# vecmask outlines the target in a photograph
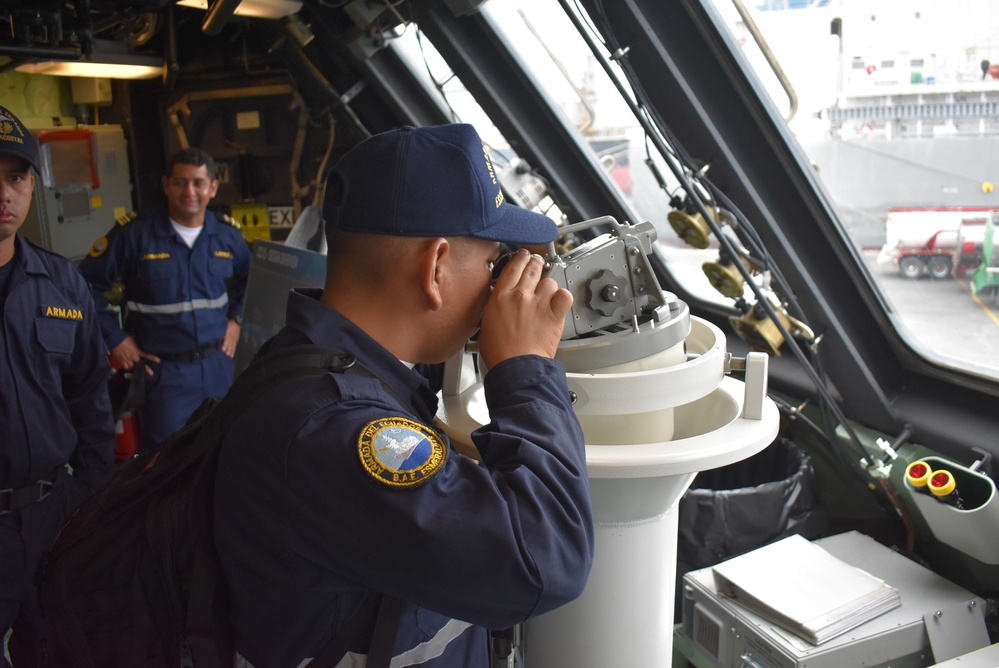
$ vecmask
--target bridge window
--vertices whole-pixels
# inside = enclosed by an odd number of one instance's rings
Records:
[[[766,87],[774,103],[791,118],[786,122],[823,182],[847,236],[857,250],[870,281],[884,296],[900,336],[918,353],[937,364],[992,378],[999,377],[999,258],[992,251],[992,221],[999,204],[999,164],[991,158],[999,147],[999,135],[993,118],[999,94],[999,56],[999,6],[989,0],[957,0],[947,3],[926,3],[921,13],[913,15],[907,3],[881,10],[874,22],[862,3],[747,3],[754,22],[793,88],[798,104],[792,115],[787,96],[731,0],[709,0],[738,40],[748,63]]]

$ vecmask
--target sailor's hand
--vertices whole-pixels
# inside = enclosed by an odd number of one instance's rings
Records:
[[[491,367],[506,359],[521,355],[536,354],[551,358],[557,351],[565,320],[573,300],[570,292],[562,288],[551,278],[542,278],[544,271],[543,257],[520,250],[512,256],[496,282],[483,315],[477,349],[485,365]]]
[[[132,371],[140,359],[146,359],[158,364],[161,360],[157,356],[147,353],[139,348],[136,342],[132,336],[125,336],[127,337],[110,352],[125,371]],[[154,375],[153,369],[146,365],[145,370],[148,376]]]
[[[222,349],[225,354],[231,358],[234,357],[237,343],[239,339],[241,328],[240,324],[234,319],[228,320],[226,331],[222,343]]]

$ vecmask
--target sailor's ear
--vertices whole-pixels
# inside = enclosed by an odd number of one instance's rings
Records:
[[[443,288],[446,277],[447,261],[451,257],[452,249],[446,238],[438,237],[427,243],[423,248],[419,256],[418,268],[419,276],[419,283],[431,310],[439,310],[443,305]]]

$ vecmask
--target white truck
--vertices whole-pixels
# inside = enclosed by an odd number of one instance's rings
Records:
[[[886,243],[879,253],[878,264],[893,264],[902,276],[913,279],[927,276],[937,280],[951,276],[962,277],[981,263],[986,220],[992,216],[992,209],[975,207],[952,207],[946,208],[890,209],[886,223]]]

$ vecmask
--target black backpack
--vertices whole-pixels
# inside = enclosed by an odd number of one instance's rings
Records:
[[[182,428],[166,439],[155,452],[140,454],[118,469],[108,485],[77,508],[59,532],[43,570],[42,601],[51,628],[47,651],[49,666],[81,668],[155,667],[228,668],[234,664],[227,592],[213,545],[213,489],[220,441],[245,407],[265,391],[286,380],[331,371],[369,373],[341,351],[305,344],[281,348],[257,359],[239,376],[221,403],[208,398]],[[368,665],[377,656],[387,667],[401,604],[395,599],[372,593],[348,625],[317,656],[314,666],[334,665],[357,639],[353,637],[378,615]]]

